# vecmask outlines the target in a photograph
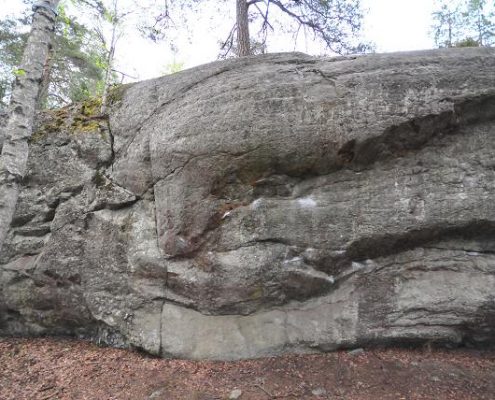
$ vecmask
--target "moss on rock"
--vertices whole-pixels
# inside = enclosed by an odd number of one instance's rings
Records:
[[[112,86],[109,90],[108,97],[108,104],[111,105],[120,102],[123,98],[126,91],[130,86],[132,84],[120,84]]]
[[[91,98],[85,101],[81,104],[81,115],[87,117],[95,117],[100,115],[100,111],[102,103],[102,101],[101,97],[94,97],[96,98]]]
[[[108,117],[100,115],[101,102],[101,98],[91,98],[81,103],[74,104],[60,109],[43,111],[40,116],[40,123],[38,128],[33,134],[31,138],[32,143],[38,142],[49,134],[63,132],[74,135],[79,134],[87,134],[96,133],[106,138],[107,125]]]

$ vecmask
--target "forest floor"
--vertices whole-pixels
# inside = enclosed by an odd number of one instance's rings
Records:
[[[495,399],[495,350],[480,351],[476,350],[380,349],[336,352],[316,355],[296,355],[232,362],[191,361],[158,359],[133,351],[99,347],[88,342],[62,339],[0,339],[0,400],[83,400],[165,400],[261,399],[320,399],[405,400],[428,399],[437,400],[456,399]]]

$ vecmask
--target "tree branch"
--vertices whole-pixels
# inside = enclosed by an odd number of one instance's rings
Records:
[[[229,34],[224,42],[219,49],[223,51],[223,53],[219,54],[218,58],[225,58],[229,54],[232,49],[237,28],[237,24],[235,23],[232,27]]]
[[[51,93],[48,94],[49,99],[51,97],[56,99],[60,103],[63,105],[67,105],[71,102],[65,99],[59,95],[53,92]]]
[[[260,7],[256,4],[255,5],[260,15],[262,16],[263,20],[262,30],[265,31],[268,26],[273,32],[274,30],[273,26],[269,23],[268,19],[268,15],[269,11],[270,0],[268,0],[266,11],[264,14]]]
[[[312,20],[304,18],[303,16],[297,14],[284,5],[280,0],[270,0],[270,2],[276,5],[280,10],[296,20],[299,24],[312,29],[314,33],[319,35],[325,42],[328,48],[333,51],[337,53],[342,54],[342,52],[334,48],[332,45],[334,42],[342,44],[342,40],[338,38],[333,38],[328,35],[320,24],[317,23]]]
[[[247,2],[247,6],[249,7],[254,4],[265,1],[263,0],[251,0]]]

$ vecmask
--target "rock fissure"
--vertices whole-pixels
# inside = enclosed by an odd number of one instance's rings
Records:
[[[353,242],[346,251],[346,256],[358,262],[361,260],[371,259],[396,254],[401,252],[419,247],[429,247],[428,243],[433,243],[442,241],[451,238],[459,238],[464,239],[472,237],[479,238],[495,234],[495,224],[493,221],[475,220],[467,223],[463,223],[456,225],[445,226],[441,225],[437,226],[430,226],[424,229],[415,230],[398,235],[387,235],[374,237],[366,237],[359,241]]]
[[[112,168],[113,168],[113,164],[115,160],[116,155],[114,147],[114,138],[111,127],[109,118],[108,118],[104,121],[106,121],[106,132],[108,133],[110,141],[111,157],[109,161],[108,162],[108,166]]]
[[[159,331],[159,348],[158,355],[161,356],[165,356],[163,348],[163,334],[164,328],[163,330],[164,319],[163,317],[164,309],[166,301],[164,300],[161,305],[159,318],[160,318],[159,322],[160,326]]]

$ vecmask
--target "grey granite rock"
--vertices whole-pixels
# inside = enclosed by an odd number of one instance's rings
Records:
[[[31,144],[29,170],[8,240],[0,255],[0,335],[77,335],[119,346],[136,346],[156,355],[191,358],[236,359],[292,352],[310,352],[381,344],[428,343],[493,345],[495,341],[495,66],[495,49],[457,49],[324,59],[294,53],[276,54],[218,62],[116,90],[108,122],[87,116],[81,124],[76,109],[42,117]]]

